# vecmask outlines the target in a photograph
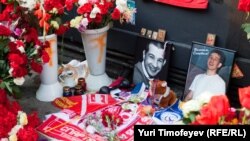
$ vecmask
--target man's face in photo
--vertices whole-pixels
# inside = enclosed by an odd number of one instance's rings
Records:
[[[152,77],[156,76],[161,70],[164,64],[165,64],[164,53],[164,49],[158,47],[153,44],[150,44],[149,47],[148,53],[147,51],[145,55],[144,53],[144,62],[145,68],[149,76]]]
[[[214,53],[210,54],[210,56],[208,58],[207,64],[208,68],[208,70],[216,70],[221,67],[222,64],[220,62],[220,58],[221,58],[219,54],[215,53]]]

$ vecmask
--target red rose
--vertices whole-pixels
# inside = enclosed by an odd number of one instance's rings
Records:
[[[240,102],[242,106],[248,109],[250,109],[250,86],[242,88],[240,88],[238,89],[239,97]]]
[[[202,109],[200,111],[200,116],[199,114],[196,118],[196,121],[201,124],[216,124],[218,123],[220,118],[224,116],[228,115],[230,106],[227,97],[224,95],[221,95],[217,96],[213,96],[210,101],[209,103],[202,107]]]
[[[218,120],[219,118],[215,112],[213,111],[212,110],[209,106],[210,105],[205,105],[205,107],[204,105],[200,111],[200,115],[197,115],[196,117],[196,121],[194,122],[201,124],[206,124],[213,125],[218,123]]]

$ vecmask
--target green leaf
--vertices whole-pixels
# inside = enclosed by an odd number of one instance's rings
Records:
[[[192,111],[189,115],[189,117],[191,121],[191,122],[195,121],[195,118],[197,114],[193,112]]]
[[[12,94],[13,92],[11,86],[10,88],[10,83],[8,82],[4,82],[5,85],[8,91]]]
[[[242,24],[241,28],[243,28],[246,33],[250,33],[250,24],[248,23],[244,23],[246,24]]]
[[[0,88],[3,88],[1,89],[5,88],[5,84],[3,82],[1,83],[0,84]]]
[[[22,97],[20,88],[18,86],[14,85],[13,84],[12,91],[13,89],[13,94],[14,98],[18,99]]]

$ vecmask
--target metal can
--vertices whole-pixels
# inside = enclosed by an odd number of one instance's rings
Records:
[[[80,85],[76,85],[75,87],[75,91],[74,95],[82,95],[83,93],[82,86]]]
[[[63,96],[66,97],[72,96],[72,92],[70,91],[70,87],[68,86],[64,86],[63,89]]]
[[[85,78],[82,77],[78,79],[78,84],[76,85],[80,85],[82,87],[82,91],[85,92],[86,92],[86,85]]]

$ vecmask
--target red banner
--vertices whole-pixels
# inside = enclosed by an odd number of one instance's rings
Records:
[[[189,8],[202,9],[206,9],[208,5],[208,0],[155,0],[153,1],[167,4],[181,7]]]
[[[60,140],[67,141],[86,141],[92,139],[96,141],[102,141],[106,140],[102,137],[96,134],[90,134],[88,133],[84,130],[74,125],[69,122],[63,120],[53,115],[43,123],[37,128],[37,131],[46,136],[47,137]]]

